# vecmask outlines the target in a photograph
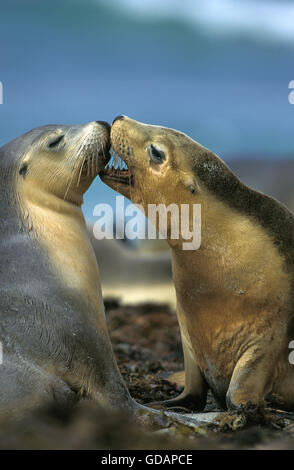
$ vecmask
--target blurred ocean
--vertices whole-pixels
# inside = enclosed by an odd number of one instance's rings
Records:
[[[275,0],[49,0],[0,0],[0,77],[4,90],[4,102],[0,107],[0,145],[36,126],[51,123],[76,123],[94,120],[112,120],[117,114],[125,114],[140,121],[167,126],[181,130],[211,149],[227,161],[241,157],[275,159],[294,156],[294,106],[288,103],[288,83],[294,79],[294,1]],[[93,206],[100,202],[114,202],[115,193],[105,186],[97,179],[86,196],[84,209],[87,219],[92,218]]]

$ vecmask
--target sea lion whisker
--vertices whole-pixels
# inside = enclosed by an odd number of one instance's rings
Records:
[[[93,179],[95,175],[95,161],[94,159],[95,157],[92,151],[91,155],[92,163],[92,175]]]
[[[85,161],[87,156],[86,153],[85,153],[82,160],[80,167],[80,169],[77,182],[77,187],[79,187],[82,173],[84,166]]]
[[[85,151],[85,141],[81,141],[77,152],[77,165],[79,164],[80,156],[84,150],[84,154],[81,161],[80,166],[77,182],[77,187],[79,187],[82,173],[84,166],[85,160],[87,156],[87,154]]]
[[[75,176],[76,170],[79,164],[79,157],[83,147],[83,145],[81,141],[79,141],[79,146],[76,152],[74,148],[72,152],[70,152],[70,161],[74,159],[75,157],[75,161],[70,180],[64,196],[64,200],[65,200],[67,196],[71,186],[73,180]],[[80,184],[77,184],[77,188],[79,185]]]
[[[64,200],[66,200],[67,196],[71,186],[74,176],[74,172],[73,172],[69,181],[69,182],[68,186],[64,195]]]

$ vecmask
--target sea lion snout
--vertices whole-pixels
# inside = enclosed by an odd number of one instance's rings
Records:
[[[110,132],[111,127],[109,123],[105,121],[97,121],[95,122],[99,125],[101,125],[107,128],[109,131]]]
[[[126,117],[123,115],[119,115],[115,118],[114,119],[112,123],[112,126],[116,121],[121,120],[122,120]]]

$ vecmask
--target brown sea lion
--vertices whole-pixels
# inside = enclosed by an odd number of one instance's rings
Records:
[[[147,214],[149,204],[179,205],[188,204],[192,212],[193,204],[201,204],[202,224],[202,239],[200,248],[196,250],[183,250],[183,238],[171,239],[171,226],[167,232],[172,254],[173,275],[177,297],[177,312],[181,331],[185,364],[185,389],[178,398],[163,403],[167,407],[181,406],[193,410],[202,410],[206,402],[207,391],[209,387],[223,407],[235,408],[251,402],[257,405],[270,396],[275,396],[281,406],[289,410],[294,408],[294,366],[289,363],[289,341],[294,338],[293,320],[294,316],[294,218],[288,209],[275,200],[244,185],[217,156],[181,132],[163,127],[143,124],[123,116],[114,119],[111,131],[111,144],[116,154],[121,157],[128,166],[128,170],[120,171],[114,169],[104,171],[101,177],[106,184],[117,190],[137,204],[141,204]]]

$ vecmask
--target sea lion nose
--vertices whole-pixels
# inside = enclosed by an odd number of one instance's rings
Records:
[[[104,121],[96,121],[96,123],[103,126],[110,132],[111,127],[108,122]]]
[[[119,120],[123,120],[125,117],[126,116],[120,115],[118,116],[113,120],[112,125],[117,121]]]

